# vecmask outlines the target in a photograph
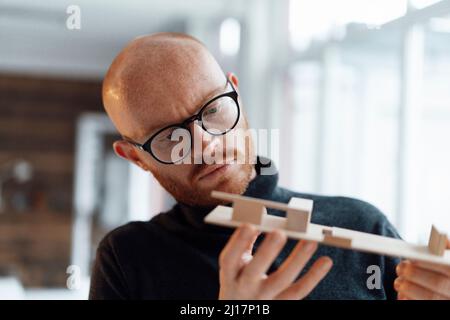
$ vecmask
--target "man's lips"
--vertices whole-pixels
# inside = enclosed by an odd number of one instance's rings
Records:
[[[200,180],[203,179],[228,165],[229,164],[223,163],[225,164],[209,165],[198,174],[196,180]]]

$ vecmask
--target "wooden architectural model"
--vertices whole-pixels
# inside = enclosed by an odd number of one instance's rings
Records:
[[[436,227],[433,224],[431,231],[428,246],[430,252],[434,254],[439,256],[443,256],[445,252],[445,250],[447,243],[447,234],[438,231]]]
[[[288,237],[295,239],[302,239],[316,241],[326,245],[384,255],[407,258],[414,260],[423,261],[446,265],[450,265],[450,250],[446,250],[447,240],[447,235],[432,225],[428,246],[415,245],[402,240],[346,229],[315,224],[310,222],[313,209],[313,200],[293,197],[288,204],[215,191],[210,194],[214,197],[233,204],[232,208],[225,206],[218,206],[205,217],[205,222],[222,226],[237,227],[243,223],[251,223],[264,232],[276,229],[284,229]],[[282,217],[268,214],[266,208],[274,209],[286,212],[286,217]]]

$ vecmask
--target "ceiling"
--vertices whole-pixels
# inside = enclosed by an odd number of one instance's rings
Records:
[[[66,12],[67,7],[75,2],[62,0],[27,1],[23,0],[0,0],[0,72],[33,73],[69,77],[101,78],[115,55],[126,43],[136,36],[161,31],[185,31],[188,22],[215,17],[222,18],[228,15],[239,15],[243,1],[209,0],[147,0],[108,1],[76,0],[81,12],[81,30],[69,30],[66,26],[66,19],[70,16]]]

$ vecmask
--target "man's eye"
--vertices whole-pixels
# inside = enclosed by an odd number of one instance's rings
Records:
[[[165,142],[171,141],[172,135],[173,135],[173,131],[166,134],[162,135],[158,138],[158,141]]]
[[[208,115],[216,113],[218,111],[218,107],[213,107],[207,110],[205,115]]]

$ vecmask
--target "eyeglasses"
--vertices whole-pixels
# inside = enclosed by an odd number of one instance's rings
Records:
[[[158,161],[165,164],[174,164],[180,162],[189,155],[192,148],[192,135],[189,129],[190,122],[198,121],[202,129],[213,136],[218,136],[226,134],[235,127],[239,120],[240,114],[240,110],[238,100],[238,94],[231,82],[227,78],[227,86],[231,85],[232,91],[218,95],[210,100],[202,106],[198,113],[190,117],[181,123],[170,125],[161,129],[151,136],[144,144],[140,144],[133,141],[127,140],[137,147],[149,153]]]

